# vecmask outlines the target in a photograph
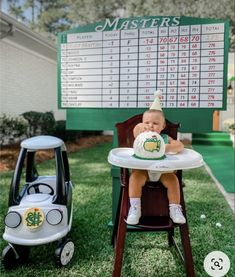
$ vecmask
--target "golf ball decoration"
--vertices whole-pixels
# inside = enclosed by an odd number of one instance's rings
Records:
[[[201,214],[200,219],[202,219],[202,220],[206,219],[206,215],[205,214]]]
[[[222,226],[223,225],[219,222],[217,222],[216,225],[216,227],[221,228]]]
[[[149,131],[141,133],[140,133],[136,138],[133,145],[134,155],[134,157],[142,159],[154,159],[152,160],[163,159],[165,156],[165,144],[163,138],[156,132]]]

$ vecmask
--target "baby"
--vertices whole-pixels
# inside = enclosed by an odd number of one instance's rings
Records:
[[[186,220],[182,212],[182,208],[180,204],[180,190],[179,183],[178,179],[174,173],[170,173],[150,172],[146,170],[133,169],[130,177],[129,184],[129,189],[130,207],[127,219],[127,224],[137,225],[141,216],[141,203],[142,187],[145,185],[146,181],[160,181],[167,189],[167,193],[169,201],[169,211],[170,217],[174,223],[184,224]],[[147,131],[152,131],[156,132],[160,134],[165,127],[165,118],[163,113],[161,110],[151,109],[146,111],[143,115],[142,123],[137,124],[134,129],[133,132],[135,138],[141,133]],[[177,140],[173,140],[171,137],[167,136],[168,141],[166,144],[165,152],[178,152],[182,151],[184,147],[182,143]]]

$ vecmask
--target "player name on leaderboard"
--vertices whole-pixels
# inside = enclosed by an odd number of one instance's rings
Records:
[[[162,93],[161,98],[162,106],[166,108],[221,108],[223,104],[224,41],[224,23],[203,24],[184,26],[179,26],[125,30],[79,33],[67,34],[67,43],[61,43],[61,103],[63,108],[77,107],[100,108],[148,108],[153,99],[153,92],[159,89]]]

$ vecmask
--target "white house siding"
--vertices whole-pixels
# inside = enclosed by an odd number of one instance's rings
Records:
[[[66,115],[64,110],[58,110],[57,105],[57,65],[56,61],[45,57],[35,52],[14,43],[5,38],[0,41],[0,113],[17,116],[24,112],[32,110],[42,112],[53,111],[56,120],[65,119]]]

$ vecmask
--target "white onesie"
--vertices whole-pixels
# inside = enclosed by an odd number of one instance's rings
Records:
[[[159,181],[159,180],[161,176],[162,172],[160,172],[148,170],[148,174],[149,178],[150,181],[155,182]]]

